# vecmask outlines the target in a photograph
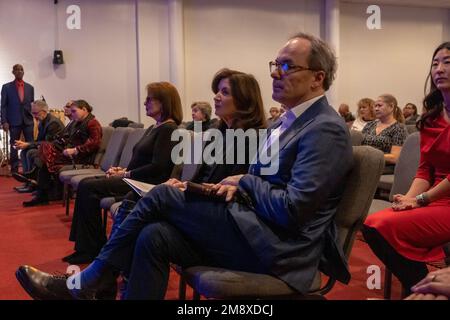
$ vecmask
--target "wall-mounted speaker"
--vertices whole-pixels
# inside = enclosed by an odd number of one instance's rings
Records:
[[[64,64],[63,53],[63,51],[61,50],[55,50],[53,56],[53,64],[60,65],[60,64]]]

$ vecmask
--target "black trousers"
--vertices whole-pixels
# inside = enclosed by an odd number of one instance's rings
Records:
[[[10,126],[10,154],[11,172],[17,172],[19,164],[18,154],[18,150],[13,147],[15,143],[15,141],[20,139],[20,136],[23,131],[24,137],[26,142],[32,142],[34,141],[33,136],[33,131],[34,125],[32,124],[30,125],[14,126]]]
[[[408,296],[411,292],[410,288],[424,278],[425,278],[428,273],[427,267],[425,263],[411,260],[406,258],[399,254],[379,232],[374,228],[363,226],[362,232],[365,239],[372,250],[375,254],[396,277],[397,277],[404,287]]]
[[[163,299],[168,283],[170,262],[186,267],[197,265],[207,265],[250,272],[268,273],[268,267],[264,267],[254,253],[232,217],[228,212],[226,203],[215,201],[203,196],[199,196],[183,192],[175,188],[163,184],[157,186],[137,203],[135,207],[108,241],[97,258],[111,266],[129,274],[129,279],[125,299]]]
[[[98,178],[88,178],[81,181],[78,187],[73,216],[69,240],[75,242],[74,250],[86,253],[96,256],[100,251],[102,247],[106,242],[106,235],[102,227],[102,220],[100,204],[100,200],[105,197],[123,197],[132,189],[120,178],[111,177],[113,178],[100,177]]]
[[[62,186],[56,174],[49,172],[46,165],[42,165],[42,167],[38,168],[37,181],[38,185],[37,187],[38,197],[48,200],[50,197],[50,200],[56,200],[58,197],[53,194],[52,191],[57,190],[62,190]]]

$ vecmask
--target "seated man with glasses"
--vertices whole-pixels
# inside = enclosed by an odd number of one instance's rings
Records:
[[[16,140],[14,146],[17,149],[21,150],[22,171],[22,175],[14,172],[12,175],[17,180],[26,183],[21,187],[14,187],[14,189],[20,193],[31,192],[34,188],[29,184],[28,179],[36,179],[37,168],[42,167],[42,161],[40,161],[38,154],[38,147],[41,142],[44,141],[52,142],[64,128],[64,125],[61,120],[50,114],[48,106],[46,102],[42,100],[37,100],[31,103],[31,113],[38,122],[38,135],[35,142],[27,142]]]

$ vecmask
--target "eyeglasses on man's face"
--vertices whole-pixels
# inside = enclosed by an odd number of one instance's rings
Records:
[[[286,62],[282,62],[282,63],[275,61],[270,61],[269,63],[269,67],[270,73],[273,73],[276,69],[281,75],[285,75],[290,74],[295,72],[309,70],[314,71],[314,70],[308,67],[300,66],[296,65]]]

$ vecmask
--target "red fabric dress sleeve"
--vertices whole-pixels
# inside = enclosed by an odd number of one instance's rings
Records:
[[[427,161],[425,152],[423,151],[428,148],[427,146],[430,141],[430,139],[428,135],[423,131],[420,134],[420,159],[419,166],[417,170],[415,178],[418,178],[426,180],[431,184],[433,179],[432,174],[432,164]]]
[[[432,168],[430,164],[430,163],[423,159],[423,156],[421,152],[421,157],[419,165],[415,178],[418,178],[426,180],[431,183],[432,183],[431,168]]]

